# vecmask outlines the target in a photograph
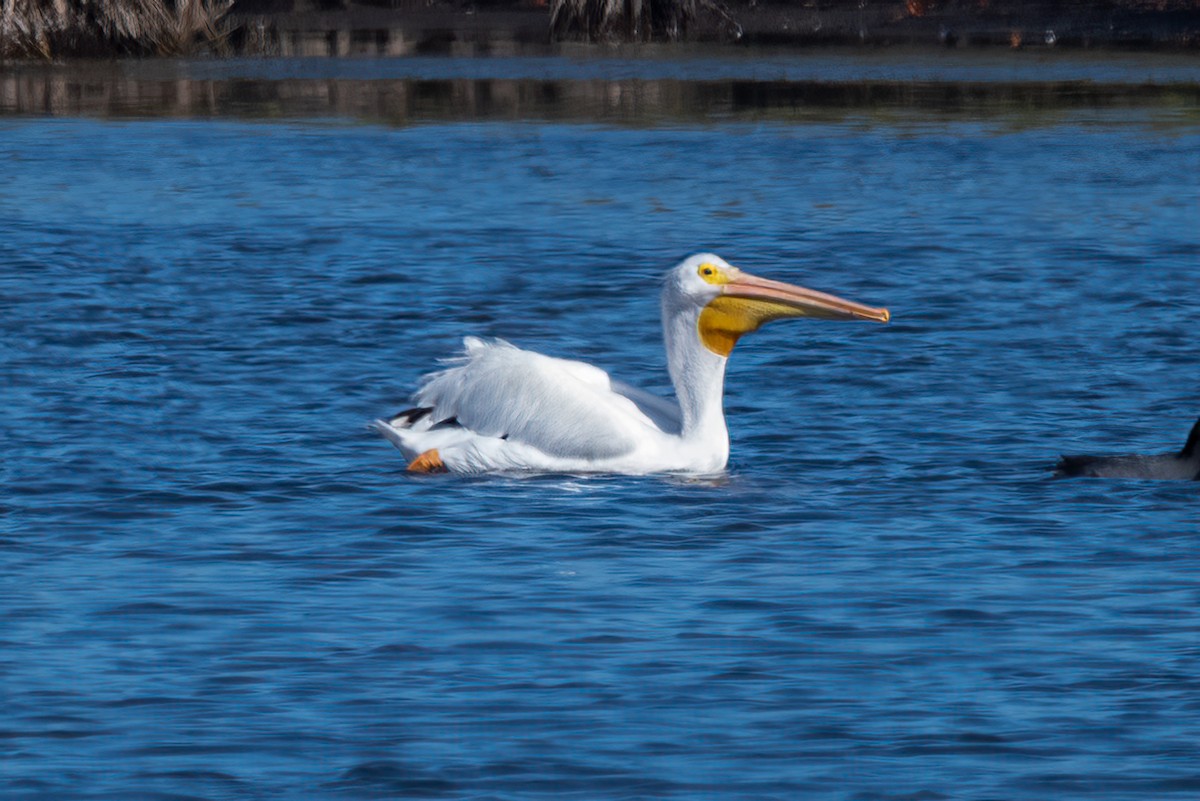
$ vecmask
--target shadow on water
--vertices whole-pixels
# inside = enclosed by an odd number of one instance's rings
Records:
[[[668,61],[660,59],[402,59],[377,61],[284,59],[224,62],[180,61],[156,64],[104,63],[17,67],[0,76],[0,115],[274,119],[337,117],[396,125],[463,120],[530,120],[647,125],[737,120],[830,121],[865,116],[1015,118],[1031,124],[1056,121],[1062,113],[1094,112],[1119,120],[1127,111],[1153,111],[1157,121],[1193,123],[1200,114],[1200,80],[1193,66],[1141,64],[1119,67],[1099,62],[1032,64],[962,62],[945,65],[892,59],[851,61],[835,57],[802,61]]]

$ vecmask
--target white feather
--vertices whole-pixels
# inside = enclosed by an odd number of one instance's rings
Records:
[[[449,368],[427,377],[413,399],[420,406],[432,407],[434,420],[456,419],[460,425],[484,437],[505,438],[529,445],[543,452],[567,459],[606,459],[629,453],[636,448],[639,437],[656,428],[651,419],[631,400],[616,393],[606,372],[586,363],[555,358],[517,348],[504,340],[486,341],[469,336],[464,341],[464,355]]]

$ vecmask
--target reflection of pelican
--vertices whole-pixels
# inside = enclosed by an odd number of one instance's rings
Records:
[[[1200,419],[1191,430],[1184,447],[1177,453],[1149,455],[1095,456],[1062,456],[1056,467],[1057,476],[1080,476],[1110,478],[1179,479],[1200,480]]]
[[[741,334],[757,330],[763,323],[786,317],[888,321],[889,312],[795,286],[750,276],[710,253],[687,258],[668,273],[662,293],[662,314],[668,366],[678,401],[674,402],[615,381],[597,367],[521,350],[505,342],[466,338],[465,353],[446,370],[428,376],[414,397],[416,406],[374,426],[403,452],[412,471],[470,473],[504,471],[649,473],[654,472],[710,473],[724,469],[730,446],[722,408],[723,382],[727,358]]]

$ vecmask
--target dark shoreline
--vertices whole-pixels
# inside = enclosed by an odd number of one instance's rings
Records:
[[[897,0],[762,3],[744,0],[722,4],[720,16],[702,7],[679,38],[681,42],[789,49],[816,47],[916,47],[964,49],[1045,49],[1108,48],[1125,50],[1186,51],[1200,50],[1200,0],[1069,2],[1017,0],[964,0],[957,2],[908,2]],[[363,55],[480,55],[528,52],[551,45],[549,7],[503,0],[471,4],[438,1],[428,5],[399,1],[399,7],[317,0],[239,0],[227,18],[234,29],[229,43],[236,54],[328,56]],[[606,36],[589,43],[601,46],[619,44],[626,37]],[[577,32],[568,41],[588,41],[588,36]],[[648,41],[645,34],[632,41]]]
[[[597,32],[561,25],[552,36],[551,15],[555,0],[234,0],[226,10],[225,0],[199,0],[206,16],[201,22],[184,14],[182,0],[159,0],[167,17],[113,39],[114,21],[102,22],[96,13],[118,14],[122,0],[30,0],[39,15],[34,21],[0,17],[0,58],[46,60],[70,58],[183,55],[248,56],[292,56],[531,55],[557,52],[557,46],[573,42],[600,49],[649,42],[795,50],[832,46],[858,49],[894,47],[965,50],[1026,49],[1096,49],[1194,53],[1200,51],[1200,0],[1100,0],[1096,2],[1021,0],[799,0],[784,2],[749,0],[625,0],[625,8],[643,8],[654,1],[690,9],[667,34],[660,27],[632,25],[617,13]],[[10,3],[4,14],[19,14]]]

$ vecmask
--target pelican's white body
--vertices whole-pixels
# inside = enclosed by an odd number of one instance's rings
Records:
[[[704,345],[699,328],[701,311],[724,290],[711,277],[756,281],[712,254],[697,254],[669,271],[661,294],[666,360],[677,398],[671,401],[613,380],[605,371],[585,363],[556,358],[524,350],[500,340],[464,339],[465,351],[444,370],[427,376],[413,398],[418,409],[374,424],[410,461],[432,449],[448,471],[466,473],[521,471],[582,473],[589,472],[640,474],[659,472],[706,474],[722,471],[729,457],[729,439],[723,412],[723,385],[727,358]]]
[[[606,371],[582,362],[555,358],[517,348],[503,340],[487,341],[468,336],[463,356],[447,369],[429,376],[413,399],[416,404],[434,410],[409,427],[378,420],[374,425],[411,460],[433,448],[449,471],[467,473],[512,471],[641,473],[662,472],[710,473],[720,471],[727,461],[729,446],[723,416],[717,415],[717,425],[682,436],[680,408],[663,398],[611,380]],[[453,418],[459,425],[439,427],[438,422]]]

